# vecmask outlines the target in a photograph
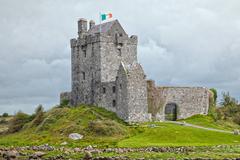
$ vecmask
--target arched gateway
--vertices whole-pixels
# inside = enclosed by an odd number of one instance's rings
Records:
[[[165,107],[165,120],[172,121],[176,121],[177,119],[177,107],[176,103],[167,103]]]

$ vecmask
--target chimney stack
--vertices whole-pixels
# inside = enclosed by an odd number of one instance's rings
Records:
[[[78,33],[79,35],[83,33],[87,32],[87,20],[83,18],[81,18],[80,20],[79,18],[78,25]]]
[[[94,27],[95,26],[95,22],[92,20],[90,20],[89,25],[90,29]]]

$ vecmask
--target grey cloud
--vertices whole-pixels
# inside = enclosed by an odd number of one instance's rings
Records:
[[[70,90],[70,54],[69,39],[75,37],[77,33],[77,18],[84,17],[88,19],[94,19],[98,24],[98,16],[99,12],[112,12],[114,17],[117,18],[129,34],[135,34],[139,36],[138,58],[145,70],[148,77],[155,80],[160,85],[201,86],[214,87],[220,91],[229,91],[239,99],[240,89],[240,66],[239,62],[240,54],[240,22],[239,17],[240,1],[236,0],[159,0],[135,0],[129,1],[125,0],[104,2],[95,0],[71,0],[67,1],[61,0],[28,0],[24,1],[10,0],[6,1],[0,0],[0,113],[7,112],[13,113],[21,109],[29,113],[33,111],[35,106],[40,103],[48,108],[58,103],[58,96],[61,91]]]

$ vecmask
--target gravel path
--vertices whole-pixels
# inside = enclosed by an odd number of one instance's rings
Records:
[[[205,127],[192,124],[184,122],[174,121],[167,121],[168,123],[172,123],[184,126],[187,126],[201,129],[213,131],[225,133],[228,133],[233,134],[234,132],[233,131],[229,131],[223,130],[212,128]]]

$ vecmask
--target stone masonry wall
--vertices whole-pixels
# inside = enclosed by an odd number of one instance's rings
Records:
[[[60,105],[63,100],[68,100],[70,103],[71,99],[71,92],[62,92],[60,95]]]
[[[128,97],[128,90],[127,88],[128,84],[127,73],[124,67],[124,65],[122,62],[121,64],[118,71],[117,76],[116,82],[117,94],[117,105],[116,112],[118,116],[124,120],[128,121],[129,117]]]
[[[209,103],[209,93],[208,89],[201,87],[155,87],[154,82],[148,81],[148,95],[149,107],[156,108],[151,110],[153,115],[156,115],[156,119],[159,120],[165,120],[165,108],[166,104],[171,103],[175,103],[177,106],[177,119],[183,119],[198,114],[206,114],[208,113]],[[158,101],[161,100],[161,102]]]
[[[140,64],[136,63],[134,63],[130,66],[126,67],[127,71],[127,76],[128,80],[127,84],[128,96],[128,103],[129,121],[132,122],[144,122],[149,121],[151,117],[150,116],[148,113],[147,94],[147,83],[145,77],[146,77],[142,68]]]

